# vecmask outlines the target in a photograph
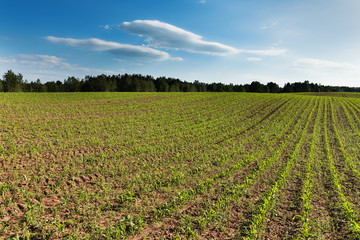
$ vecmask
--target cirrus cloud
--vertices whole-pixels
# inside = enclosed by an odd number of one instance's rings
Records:
[[[180,58],[173,58],[166,52],[151,48],[143,46],[139,46],[127,44],[123,44],[115,42],[105,41],[100,39],[94,38],[84,39],[62,38],[52,36],[48,36],[44,38],[53,43],[59,44],[63,44],[74,47],[81,47],[93,50],[98,51],[108,52],[118,56],[132,57],[163,61],[164,60],[183,60]]]

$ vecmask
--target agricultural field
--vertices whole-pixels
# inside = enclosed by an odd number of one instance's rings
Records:
[[[360,239],[360,99],[358,94],[314,94],[190,93],[0,93],[0,239],[236,239]]]

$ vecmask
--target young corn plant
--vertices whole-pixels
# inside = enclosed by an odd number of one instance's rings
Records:
[[[328,135],[327,120],[327,101],[325,104],[325,113],[324,120],[325,118],[324,126],[324,130],[326,149],[327,156],[329,163],[330,170],[333,183],[341,201],[341,210],[343,214],[347,221],[347,225],[351,234],[353,234],[356,238],[360,237],[360,226],[357,220],[358,213],[352,209],[352,205],[348,200],[344,193],[343,192],[343,187],[340,182],[337,171],[334,164],[333,156],[331,152],[331,148],[329,139]],[[333,115],[333,110],[331,106],[331,101],[330,103],[330,107],[331,115]]]
[[[257,215],[255,215],[251,221],[251,226],[248,232],[248,237],[243,239],[257,239],[261,237],[262,233],[263,224],[266,218],[266,214],[270,211],[279,192],[283,187],[286,183],[289,176],[296,162],[299,155],[300,150],[305,140],[308,127],[311,118],[315,108],[315,106],[313,106],[310,113],[307,118],[306,123],[302,131],[301,136],[299,141],[296,145],[295,149],[291,155],[280,175],[278,179],[272,186],[270,190],[264,195],[263,199],[263,203],[256,209]]]

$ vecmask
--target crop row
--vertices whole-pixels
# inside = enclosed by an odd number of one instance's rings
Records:
[[[326,236],[336,237],[335,231],[341,229],[354,239],[359,236],[359,197],[357,189],[359,182],[359,156],[360,102],[354,98],[284,94],[218,93],[89,93],[21,94],[2,94],[0,100],[0,121],[2,128],[0,135],[0,238],[76,239],[169,238],[177,239],[184,238],[240,238],[253,239],[287,237],[308,239]]]

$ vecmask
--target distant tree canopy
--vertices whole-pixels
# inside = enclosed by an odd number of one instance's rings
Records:
[[[16,74],[11,70],[7,70],[9,71],[3,75],[2,87],[4,92],[21,92],[22,90],[22,85],[24,84],[23,80],[23,76],[20,73]]]
[[[77,92],[128,92],[247,92],[270,93],[314,92],[336,92],[340,91],[351,92],[360,92],[360,88],[324,86],[323,85],[311,83],[307,80],[303,82],[286,83],[282,89],[278,84],[271,82],[265,84],[255,81],[249,84],[240,85],[217,83],[203,83],[197,80],[193,82],[188,82],[175,78],[161,77],[155,78],[149,75],[144,76],[139,74],[107,75],[87,76],[83,79],[79,79],[73,76],[69,77],[63,81],[51,81],[43,84],[39,79],[29,82],[23,80],[23,76],[20,73],[16,74],[11,70],[3,75],[3,80],[0,80],[0,91],[7,92]]]

